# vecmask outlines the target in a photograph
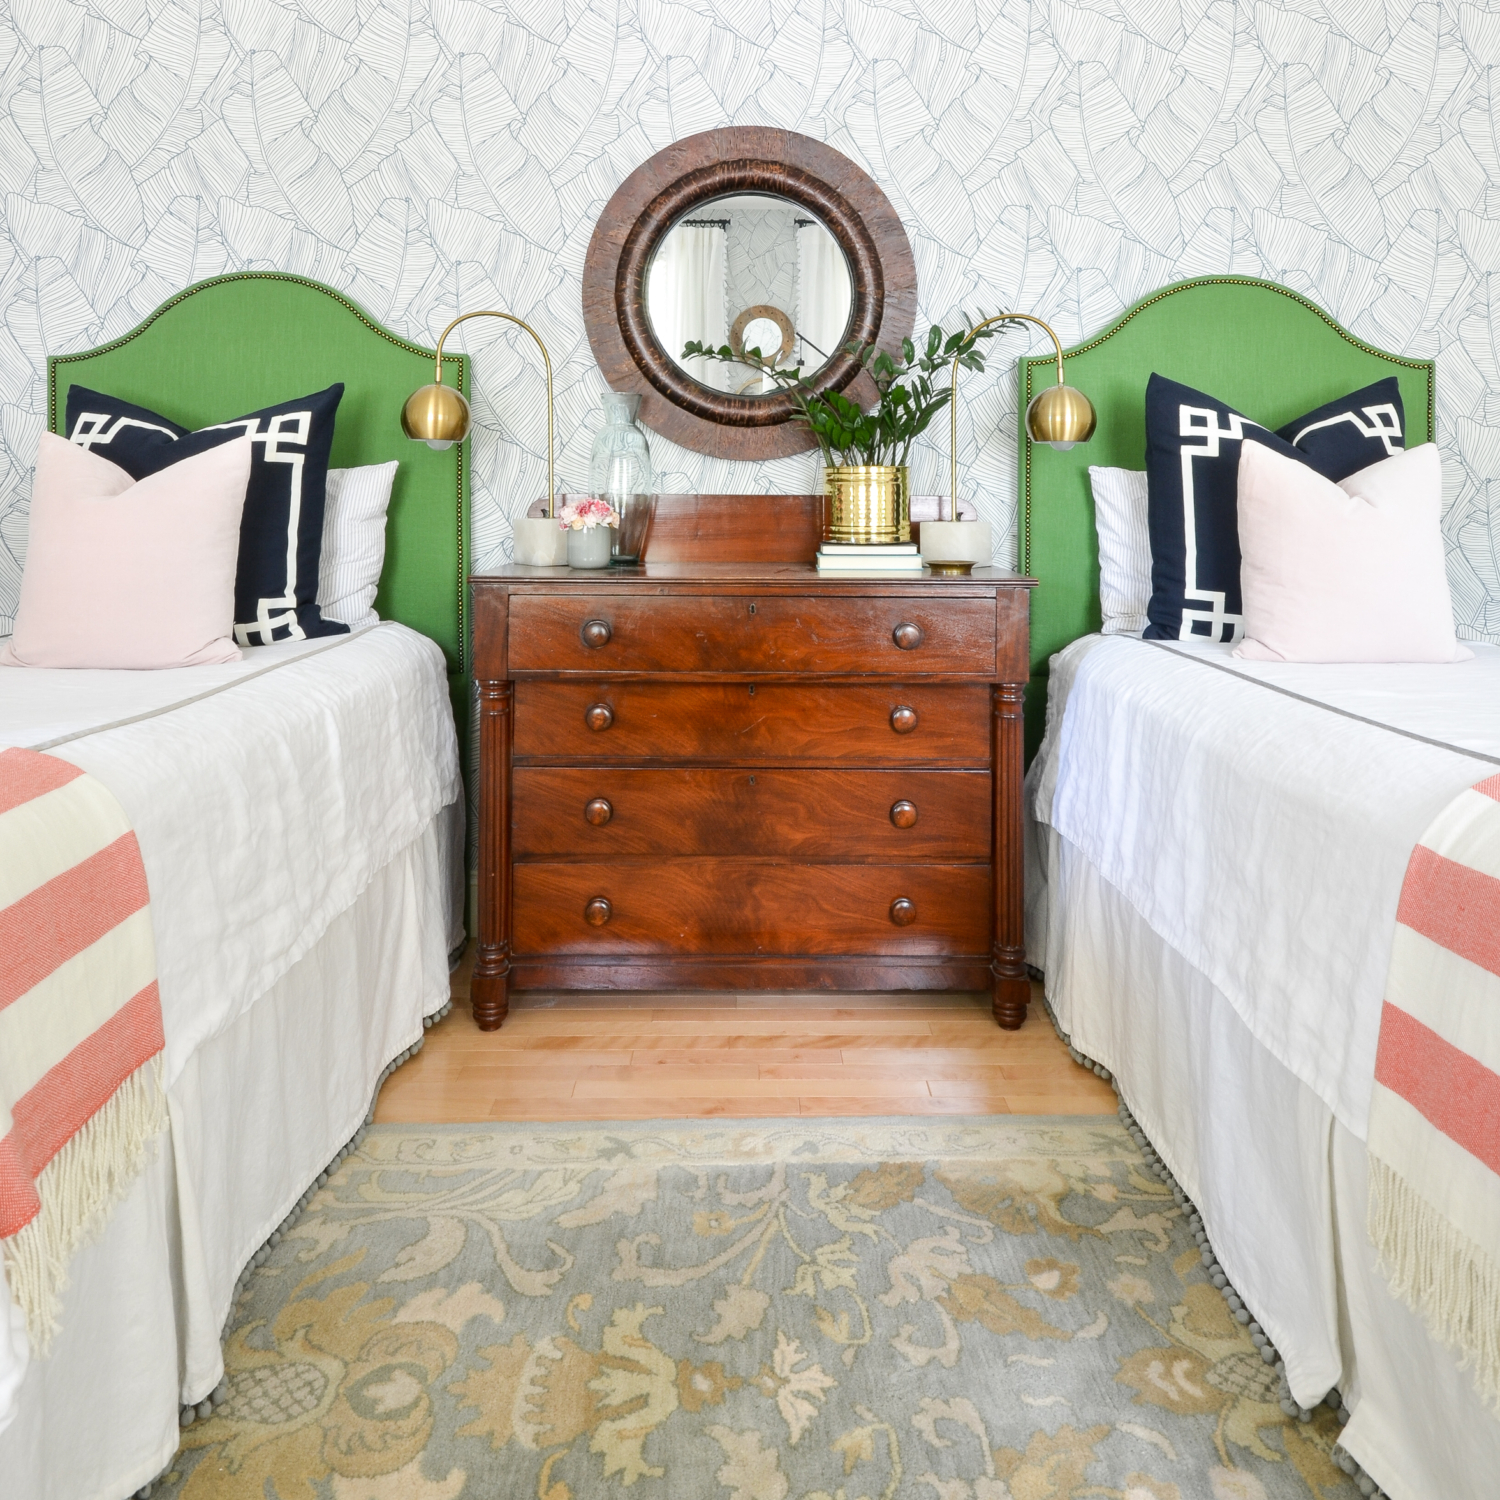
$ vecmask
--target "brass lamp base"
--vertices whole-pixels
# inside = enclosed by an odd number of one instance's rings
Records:
[[[920,539],[923,563],[934,575],[957,577],[969,575],[975,566],[988,565],[992,551],[990,526],[983,520],[958,521],[925,520],[920,523]]]

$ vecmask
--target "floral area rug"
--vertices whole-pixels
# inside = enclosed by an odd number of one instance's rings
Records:
[[[375,1127],[240,1295],[226,1339],[228,1399],[192,1428],[158,1495],[207,1500],[1061,1500],[1354,1500],[1355,1487],[1329,1459],[1337,1425],[1326,1408],[1306,1425],[1282,1414],[1275,1377],[1209,1282],[1180,1211],[1115,1120],[785,1121],[695,1125]]]

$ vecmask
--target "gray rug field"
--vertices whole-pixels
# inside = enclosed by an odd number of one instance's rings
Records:
[[[155,1495],[202,1500],[1029,1500],[1352,1500],[1358,1491],[1330,1459],[1338,1425],[1325,1408],[1307,1423],[1283,1415],[1275,1376],[1211,1283],[1179,1208],[1116,1120],[1095,1118],[375,1127],[244,1288],[226,1335],[227,1399],[184,1433],[181,1453]]]

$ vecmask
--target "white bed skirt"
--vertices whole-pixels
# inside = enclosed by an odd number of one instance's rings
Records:
[[[366,1117],[376,1079],[388,1062],[422,1035],[422,1017],[443,1006],[449,993],[448,952],[461,938],[462,807],[455,803],[432,820],[414,842],[389,862],[310,950],[227,1030],[196,1049],[169,1092],[171,1126],[149,1167],[114,1212],[100,1238],[75,1256],[64,1298],[62,1330],[46,1359],[32,1359],[19,1394],[16,1418],[0,1437],[0,1494],[7,1500],[121,1500],[162,1472],[178,1447],[179,1403],[202,1400],[223,1375],[220,1336],[241,1268]]]
[[[1500,1467],[1500,1424],[1483,1405],[1466,1370],[1388,1290],[1366,1233],[1366,1148],[1309,1089],[1256,1042],[1227,997],[1159,936],[1077,848],[1050,829],[1032,827],[1046,845],[1028,848],[1028,955],[1045,968],[1048,1001],[1078,1050],[1110,1069],[1129,1107],[1183,1188],[1198,1207],[1223,1268],[1286,1361],[1293,1395],[1308,1406],[1337,1384],[1353,1415],[1341,1442],[1395,1500],[1492,1500]]]

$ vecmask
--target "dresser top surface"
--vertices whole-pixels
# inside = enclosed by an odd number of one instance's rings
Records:
[[[970,575],[957,576],[883,571],[820,573],[811,562],[772,562],[768,561],[647,563],[634,566],[613,565],[599,569],[507,565],[489,572],[472,574],[471,583],[535,584],[612,587],[633,585],[672,584],[772,586],[787,589],[856,589],[867,594],[873,585],[894,590],[930,589],[991,594],[995,586],[1034,588],[1035,580],[991,566],[975,567]]]

